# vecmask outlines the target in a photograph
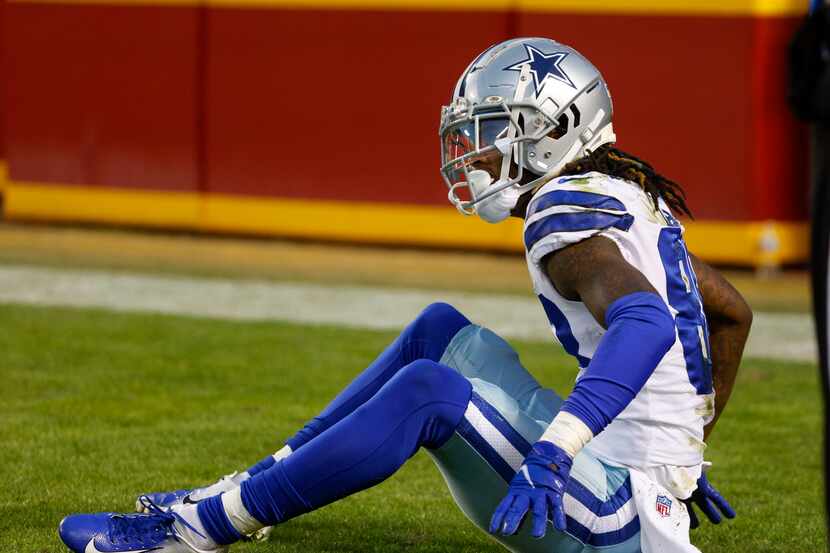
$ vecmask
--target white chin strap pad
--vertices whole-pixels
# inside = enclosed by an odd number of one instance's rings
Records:
[[[585,157],[601,146],[608,143],[612,143],[616,141],[616,136],[613,130],[613,125],[610,123],[593,134],[590,130],[585,130],[561,161],[549,170],[542,178],[536,180],[551,179],[557,176],[565,166],[572,161]]]
[[[616,142],[616,135],[613,129],[613,125],[610,123],[596,132],[585,144],[583,149],[584,154],[578,157],[583,157],[590,152],[595,150],[604,144]]]

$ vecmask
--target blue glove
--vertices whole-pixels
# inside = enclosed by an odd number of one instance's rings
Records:
[[[566,530],[566,522],[563,499],[572,463],[572,459],[560,448],[549,442],[539,440],[533,447],[522,466],[510,483],[508,493],[496,509],[491,520],[489,531],[494,534],[512,535],[517,532],[526,513],[530,510],[533,521],[532,534],[536,539],[545,536],[547,520],[550,513],[555,528],[561,531]]]
[[[719,524],[722,519],[720,512],[729,519],[735,518],[736,514],[734,510],[722,496],[709,482],[704,472],[697,481],[697,488],[688,499],[684,500],[687,506],[689,512],[691,529],[696,529],[699,525],[699,521],[695,512],[692,508],[693,504],[697,505],[706,515],[713,524]]]

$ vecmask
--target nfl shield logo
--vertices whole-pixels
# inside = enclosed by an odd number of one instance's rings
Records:
[[[656,502],[656,510],[661,517],[669,517],[671,513],[672,500],[667,497],[663,495],[657,495]]]

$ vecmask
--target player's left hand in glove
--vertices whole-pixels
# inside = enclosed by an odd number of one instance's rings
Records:
[[[700,508],[703,512],[713,524],[718,524],[722,521],[721,513],[727,518],[731,519],[735,518],[736,514],[734,510],[727,501],[709,482],[704,472],[697,481],[697,488],[688,499],[684,500],[689,512],[690,520],[690,528],[695,530],[699,525],[699,521],[693,508],[693,504]]]
[[[541,539],[545,534],[548,517],[551,516],[555,528],[563,532],[566,528],[566,522],[563,499],[573,459],[563,450],[552,443],[540,440],[533,447],[522,466],[510,483],[508,493],[497,507],[491,520],[489,531],[494,534],[512,535],[517,532],[526,514],[530,511],[532,519],[532,536]]]

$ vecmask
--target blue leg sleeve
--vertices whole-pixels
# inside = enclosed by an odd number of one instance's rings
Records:
[[[242,501],[248,511],[263,524],[272,525],[310,511],[377,484],[389,477],[422,446],[429,448],[438,448],[451,437],[463,417],[472,393],[471,383],[455,370],[430,360],[422,359],[413,362],[397,372],[375,395],[293,454],[242,483]]]
[[[450,305],[443,303],[435,303],[428,306],[381,354],[370,366],[366,369],[325,408],[323,412],[309,422],[293,437],[286,442],[294,452],[302,446],[349,414],[372,397],[402,368],[419,359],[439,361],[449,343],[460,329],[471,323],[467,318]]]
[[[269,455],[260,461],[248,468],[246,471],[250,476],[254,476],[259,473],[271,467],[275,462],[275,461],[272,455]]]

